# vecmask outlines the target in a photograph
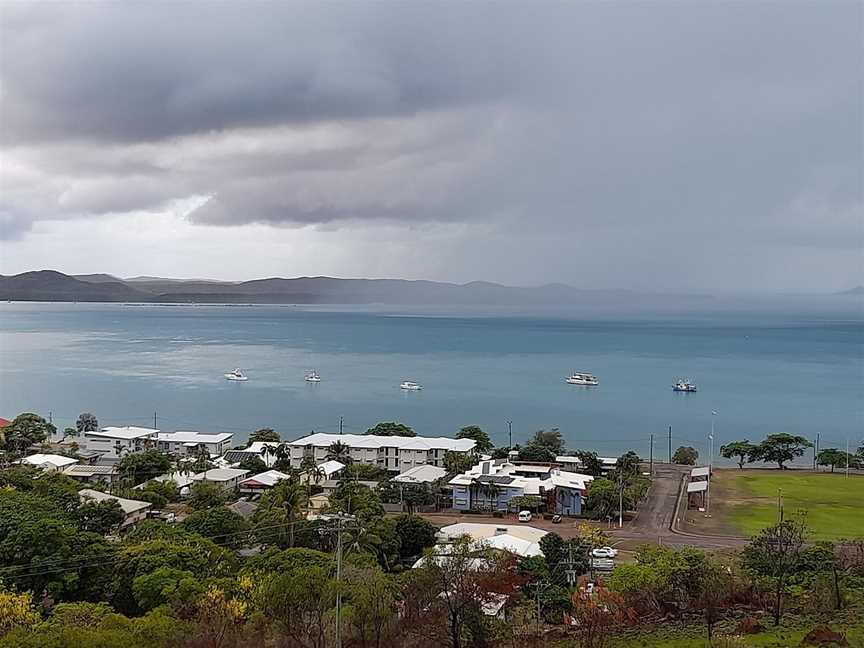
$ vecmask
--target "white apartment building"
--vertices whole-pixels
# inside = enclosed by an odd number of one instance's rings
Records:
[[[470,439],[455,439],[443,437],[403,437],[345,434],[316,433],[284,444],[289,448],[292,468],[299,468],[304,457],[311,456],[319,464],[326,460],[332,444],[338,441],[350,447],[350,455],[353,462],[377,465],[386,470],[399,473],[420,465],[442,466],[445,453],[449,451],[465,453],[473,451],[476,442]]]
[[[203,433],[192,431],[177,431],[175,432],[158,432],[157,437],[157,446],[160,451],[181,455],[196,454],[202,446],[211,456],[220,456],[230,449],[234,435],[230,433]]]
[[[160,430],[155,429],[131,426],[105,427],[98,431],[89,431],[82,434],[82,447],[88,451],[99,452],[104,460],[118,460],[129,453],[156,448],[157,438]]]

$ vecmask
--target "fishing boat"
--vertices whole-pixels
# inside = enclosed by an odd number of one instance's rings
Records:
[[[422,385],[415,382],[409,381],[403,381],[400,385],[400,389],[407,391],[418,391],[423,389]]]
[[[696,392],[697,390],[696,385],[687,379],[678,379],[672,387],[673,391],[680,392]]]
[[[247,381],[248,377],[238,368],[237,368],[232,371],[224,374],[225,379],[231,381]]]
[[[320,375],[314,370],[313,371],[307,372],[305,376],[305,381],[312,383],[317,383],[321,381]]]
[[[589,373],[579,372],[574,372],[564,380],[566,383],[575,385],[594,386],[599,385],[599,380],[593,375]]]

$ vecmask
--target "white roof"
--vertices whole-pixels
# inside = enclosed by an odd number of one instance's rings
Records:
[[[192,479],[195,481],[203,481],[216,482],[229,481],[236,478],[242,478],[249,474],[248,470],[229,468],[216,468],[194,475]]]
[[[75,465],[70,465],[63,470],[63,473],[71,477],[80,476],[87,477],[97,475],[118,475],[116,465],[91,465],[73,464]]]
[[[60,468],[78,463],[77,459],[55,454],[45,454],[37,453],[21,459],[20,463],[24,463],[37,466],[50,465],[56,468]]]
[[[710,467],[706,466],[701,467],[697,467],[692,469],[690,473],[691,477],[706,477],[710,476]]]
[[[393,481],[405,483],[432,483],[442,478],[447,474],[447,470],[443,468],[428,464],[424,464],[412,468],[394,477]]]
[[[588,483],[594,480],[593,476],[543,466],[536,476],[527,477],[515,474],[519,472],[530,472],[535,466],[527,465],[515,465],[505,461],[499,462],[489,461],[480,463],[450,480],[449,484],[465,486],[484,478],[497,478],[497,484],[503,488],[521,488],[525,494],[539,494],[541,487],[547,490],[551,490],[556,487],[576,489],[583,491],[587,489]],[[507,482],[504,478],[510,478]]]
[[[160,441],[169,442],[176,442],[196,444],[203,443],[220,443],[231,439],[234,434],[225,432],[221,433],[204,433],[192,431],[177,431],[173,432],[159,432],[156,438]]]
[[[524,557],[541,555],[542,553],[538,542],[533,542],[508,534],[504,534],[484,539],[478,543],[490,548],[502,550]]]
[[[395,447],[405,450],[432,450],[436,449],[467,452],[473,449],[477,442],[471,439],[456,439],[445,437],[408,437],[386,436],[343,434],[316,433],[288,443],[292,446],[304,446],[309,445],[323,447],[329,447],[332,443],[339,441],[353,448],[359,448],[376,449],[386,447]]]
[[[257,441],[252,443],[246,448],[242,449],[243,452],[247,452],[251,453],[262,454],[265,447],[270,447],[274,449],[281,445],[279,442],[265,442]]]
[[[269,470],[240,481],[241,488],[244,483],[252,481],[269,486],[273,486],[280,480],[289,479],[289,475],[288,475],[276,470]]]
[[[128,439],[133,439],[158,434],[160,430],[156,429],[132,426],[114,427],[104,427],[99,431],[84,432],[85,436],[89,436]]]
[[[456,523],[439,529],[437,536],[444,540],[451,540],[463,536],[468,536],[475,540],[493,538],[497,535],[506,535],[533,543],[539,542],[548,532],[538,528],[522,524],[510,524]]]
[[[91,489],[83,489],[79,492],[79,496],[82,500],[89,499],[97,501],[116,500],[125,514],[127,515],[152,507],[150,502],[141,501],[122,498],[117,497]]]
[[[318,468],[324,471],[325,476],[329,479],[333,475],[345,468],[345,464],[335,460],[330,460],[322,463],[318,465]]]
[[[698,482],[691,482],[687,484],[687,493],[706,491],[708,487],[708,481],[700,481]]]
[[[189,485],[193,482],[192,476],[178,471],[161,475],[154,478],[152,481],[163,482],[174,481],[179,489]],[[135,487],[138,488],[143,489],[146,483],[145,483]]]
[[[565,455],[563,456],[556,456],[555,463],[564,463],[581,464],[581,460],[576,456]],[[601,457],[597,456],[603,466],[614,466],[617,462],[617,458],[613,457]]]

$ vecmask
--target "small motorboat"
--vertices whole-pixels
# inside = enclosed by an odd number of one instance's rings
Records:
[[[423,389],[422,385],[415,382],[409,381],[403,381],[400,385],[400,389],[407,391],[418,391]]]
[[[673,391],[680,392],[696,392],[697,388],[695,384],[686,379],[678,379],[672,387]]]
[[[248,377],[238,368],[237,368],[232,371],[224,374],[225,379],[231,381],[247,381]]]
[[[589,373],[579,372],[574,372],[564,380],[566,383],[576,385],[595,386],[599,385],[599,380],[593,375]]]
[[[312,383],[317,383],[321,381],[320,375],[314,370],[313,371],[307,372],[305,376],[305,381]]]

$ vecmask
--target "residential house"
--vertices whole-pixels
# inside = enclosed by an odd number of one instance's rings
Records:
[[[37,453],[23,458],[18,463],[35,466],[47,471],[57,471],[78,463],[77,459],[61,455]]]
[[[276,450],[282,444],[275,442],[254,442],[245,448],[229,450],[224,454],[225,461],[229,464],[237,464],[247,459],[254,458],[261,459],[269,469],[276,461]]]
[[[453,507],[458,510],[509,510],[511,501],[514,497],[527,496],[538,496],[545,505],[547,511],[570,516],[581,515],[583,500],[593,476],[564,471],[552,465],[512,463],[504,459],[483,461],[466,472],[455,476],[449,483],[453,489]]]
[[[402,483],[417,484],[431,484],[443,478],[448,474],[445,468],[427,464],[416,466],[405,471],[394,477],[393,481]]]
[[[157,437],[157,447],[161,451],[177,455],[198,455],[202,450],[207,452],[210,456],[220,456],[231,447],[233,434],[225,432],[221,433],[203,433],[191,431],[176,431],[174,432],[158,432]]]
[[[155,429],[131,426],[122,427],[105,427],[97,431],[82,432],[80,445],[87,451],[102,453],[104,459],[110,461],[116,461],[126,454],[140,451],[156,447],[159,430]]]
[[[63,469],[63,474],[71,478],[84,483],[101,483],[110,484],[119,479],[120,475],[115,465],[95,465],[73,464]]]
[[[439,543],[446,543],[451,542],[460,537],[469,537],[479,546],[503,550],[524,557],[541,555],[539,541],[549,532],[533,527],[519,524],[515,525],[503,525],[474,523],[458,523],[441,528],[437,534]]]
[[[146,519],[148,511],[152,508],[152,504],[149,502],[127,499],[114,496],[96,490],[88,489],[83,489],[79,492],[79,496],[82,502],[89,500],[98,501],[96,502],[114,500],[118,502],[125,516],[121,524],[121,528],[131,525]]]
[[[289,479],[290,475],[274,470],[269,470],[250,477],[246,478],[239,482],[239,489],[241,493],[259,493],[271,489],[281,480]]]
[[[178,489],[180,496],[184,496],[188,495],[189,489],[194,482],[192,475],[183,472],[175,471],[175,472],[163,474],[154,478],[150,481],[162,482],[162,483],[170,481],[175,483]],[[135,489],[141,490],[145,489],[147,482],[145,482],[135,487]]]
[[[232,468],[216,468],[194,475],[192,479],[195,482],[204,482],[217,484],[227,491],[234,490],[238,487],[240,481],[248,475],[249,471],[247,470]]]
[[[560,464],[562,471],[577,472],[585,468],[579,457],[566,455],[561,456],[556,456],[555,463]],[[605,476],[610,471],[614,468],[617,462],[617,457],[598,457],[601,464],[601,474]]]
[[[289,449],[292,468],[299,468],[305,456],[312,457],[318,465],[327,459],[332,444],[338,441],[348,447],[351,460],[355,463],[362,463],[376,465],[388,471],[398,473],[417,466],[426,464],[442,466],[446,452],[468,453],[473,451],[476,444],[472,439],[456,439],[441,437],[409,437],[316,433],[285,444]]]

